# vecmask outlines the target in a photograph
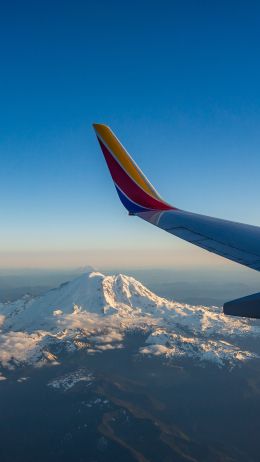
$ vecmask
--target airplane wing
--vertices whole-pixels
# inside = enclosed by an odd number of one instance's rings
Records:
[[[156,226],[180,238],[204,249],[258,271],[260,271],[260,227],[248,225],[202,215],[184,211],[172,206],[163,200],[110,129],[106,125],[94,124],[95,131],[120,199],[130,215],[135,215]],[[224,313],[229,314],[254,317],[260,317],[260,298],[256,304],[254,295],[253,307],[253,314],[250,301],[246,303],[244,299],[237,300],[224,305]],[[249,305],[251,309],[245,312],[245,306]],[[241,314],[240,300],[242,301],[242,312],[247,314]],[[257,313],[255,307],[258,303]]]

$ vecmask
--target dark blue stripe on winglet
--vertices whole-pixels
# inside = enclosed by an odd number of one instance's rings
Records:
[[[123,204],[128,211],[132,213],[136,213],[146,211],[149,209],[139,206],[133,202],[126,196],[122,193],[120,189],[115,185],[116,189],[120,199]]]

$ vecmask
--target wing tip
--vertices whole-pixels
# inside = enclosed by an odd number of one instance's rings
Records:
[[[108,125],[97,123],[92,123],[97,137],[109,169],[113,180],[117,188],[118,193],[122,203],[129,211],[133,212],[149,210],[160,210],[173,209],[173,207],[166,203],[160,196],[122,145]]]
[[[108,125],[99,123],[92,123],[92,126],[94,130],[97,134],[100,134],[100,132],[103,128],[103,130],[107,130],[111,131],[110,127]]]

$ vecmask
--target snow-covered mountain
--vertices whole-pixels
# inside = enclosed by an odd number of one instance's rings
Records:
[[[3,367],[13,367],[26,363],[39,365],[50,362],[56,364],[60,359],[61,352],[84,348],[89,355],[109,349],[124,348],[124,337],[130,331],[142,331],[144,335],[144,344],[138,349],[141,355],[153,355],[174,360],[183,357],[191,358],[200,364],[208,360],[221,366],[227,365],[230,367],[258,356],[256,351],[249,351],[245,346],[245,339],[254,341],[260,334],[260,329],[256,322],[223,316],[219,308],[215,307],[193,306],[167,300],[157,296],[132,277],[122,275],[106,276],[98,272],[90,272],[47,292],[41,296],[34,298],[26,296],[16,302],[0,304],[0,361]]]

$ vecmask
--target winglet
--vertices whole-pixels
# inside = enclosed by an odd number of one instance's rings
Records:
[[[160,196],[122,145],[109,127],[102,124],[93,124],[98,140],[109,169],[120,199],[130,214],[151,210],[171,210],[175,208],[166,203]]]

